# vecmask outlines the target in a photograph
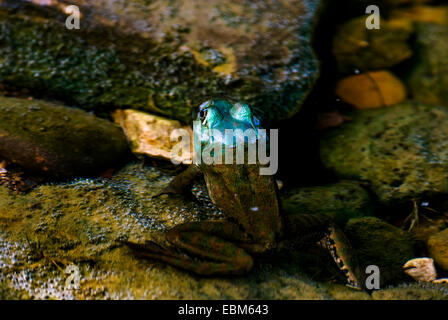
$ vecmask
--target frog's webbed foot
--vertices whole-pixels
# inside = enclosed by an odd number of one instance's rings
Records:
[[[172,245],[168,248],[152,242],[147,242],[143,244],[139,244],[131,242],[124,243],[132,249],[135,254],[142,257],[153,259],[167,263],[171,265],[200,275],[239,275],[247,272],[253,267],[253,259],[245,250],[234,243],[219,236],[211,233],[207,233],[204,229],[213,225],[213,222],[205,221],[201,226],[201,222],[195,223],[187,223],[171,229],[166,235],[166,240]],[[216,228],[222,230],[227,227],[225,222],[216,221]]]
[[[293,237],[298,235],[302,238],[310,237],[309,241],[312,239],[321,243],[330,253],[339,268],[344,274],[347,279],[347,284],[352,287],[357,288],[362,288],[361,275],[357,257],[348,240],[342,231],[335,225],[331,223],[331,219],[328,215],[306,214],[286,215],[286,222],[285,226],[288,237]]]
[[[323,241],[325,245],[330,252],[334,260],[338,266],[340,270],[344,273],[347,279],[347,285],[360,290],[363,286],[361,282],[361,275],[357,257],[354,252],[348,240],[342,231],[335,225],[328,226],[328,228]]]
[[[153,197],[157,197],[164,194],[181,194],[186,195],[192,197],[193,195],[189,192],[189,188],[195,178],[201,174],[200,170],[196,165],[191,165],[184,171],[178,175],[162,190],[154,195]]]

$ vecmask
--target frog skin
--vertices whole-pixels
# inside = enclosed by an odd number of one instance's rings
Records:
[[[184,193],[191,182],[198,174],[203,173],[211,200],[220,209],[227,219],[184,223],[169,230],[165,235],[168,245],[163,246],[151,241],[143,243],[125,242],[135,254],[151,259],[155,259],[200,275],[241,275],[252,269],[255,257],[264,254],[269,254],[281,249],[288,239],[305,237],[311,234],[319,236],[314,241],[320,240],[327,247],[338,266],[344,273],[350,286],[361,288],[359,268],[356,258],[347,239],[337,226],[331,223],[327,215],[306,214],[300,213],[293,215],[281,216],[277,194],[277,185],[273,175],[259,175],[260,164],[202,164],[191,166],[171,181],[169,185],[160,193]],[[226,145],[226,141],[212,141],[210,133],[210,129],[217,129],[224,134],[224,129],[254,129],[257,139],[259,130],[258,121],[253,115],[249,106],[243,103],[232,104],[224,100],[210,100],[200,106],[197,120],[202,121],[199,130],[199,144],[202,149],[212,143],[222,143],[222,151]],[[246,145],[252,142],[243,140]]]

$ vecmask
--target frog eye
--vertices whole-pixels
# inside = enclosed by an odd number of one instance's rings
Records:
[[[204,125],[205,125],[207,121],[207,113],[208,113],[207,109],[202,109],[201,111],[200,109],[199,116],[203,126]]]

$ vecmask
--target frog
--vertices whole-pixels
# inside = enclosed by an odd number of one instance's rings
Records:
[[[332,222],[328,215],[310,214],[300,212],[296,214],[282,214],[278,197],[279,191],[274,175],[260,175],[261,162],[244,159],[243,163],[235,161],[193,163],[190,167],[176,177],[160,192],[155,197],[165,194],[185,194],[191,191],[190,185],[198,175],[203,175],[210,199],[223,214],[226,219],[208,220],[181,223],[167,231],[163,243],[148,241],[141,243],[126,241],[125,244],[138,256],[156,260],[202,276],[233,275],[242,275],[248,273],[253,267],[256,259],[265,255],[273,255],[285,248],[289,248],[287,244],[290,240],[309,236],[327,249],[340,269],[345,275],[348,286],[359,289],[363,287],[357,259],[349,242],[339,226]],[[269,138],[260,127],[260,122],[248,104],[221,99],[211,99],[201,104],[198,110],[194,132],[195,136],[194,151],[203,150],[208,147],[212,154],[234,149],[239,145],[247,149],[249,145]],[[237,134],[231,139],[223,139],[226,129],[240,129],[244,132],[254,133],[238,139]],[[216,129],[221,135],[212,134]]]

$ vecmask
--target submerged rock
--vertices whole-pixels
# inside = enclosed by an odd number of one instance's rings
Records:
[[[313,85],[318,73],[318,63],[311,46],[311,38],[321,0],[297,0],[286,2],[269,1],[229,3],[221,0],[181,1],[169,2],[163,1],[123,0],[115,1],[107,0],[85,1],[70,1],[79,5],[83,16],[80,30],[69,30],[64,27],[66,16],[59,11],[65,7],[64,2],[52,1],[55,6],[39,7],[13,1],[2,1],[0,11],[0,66],[0,83],[28,89],[33,93],[51,95],[65,102],[85,109],[101,111],[127,107],[152,112],[185,122],[191,122],[191,109],[210,97],[218,95],[227,95],[246,102],[259,109],[263,119],[276,120],[287,118],[296,113]]]
[[[377,71],[375,72],[368,72],[364,74],[355,75],[344,78],[337,83],[335,93],[344,101],[354,106],[359,109],[377,108],[397,104],[403,102],[406,97],[406,89],[403,83],[389,71]]]
[[[440,266],[444,269],[448,271],[448,229],[444,230],[429,237],[428,242],[428,246],[429,254],[436,262]]]
[[[156,168],[134,164],[129,164],[110,179],[80,179],[70,183],[42,185],[25,194],[15,194],[0,186],[0,298],[69,299],[273,299],[332,299],[334,290],[329,292],[325,283],[317,282],[301,272],[290,260],[290,253],[286,261],[260,261],[248,275],[237,277],[199,277],[158,262],[135,257],[130,250],[121,245],[119,241],[129,239],[140,241],[159,238],[167,229],[184,222],[222,218],[222,214],[212,205],[203,183],[198,183],[192,188],[199,201],[194,202],[176,197],[151,197],[163,188],[173,176]],[[79,291],[66,286],[68,276],[65,272],[69,266],[75,266],[79,273]],[[337,298],[343,298],[345,293],[338,293]]]
[[[352,73],[357,70],[362,72],[381,69],[386,69],[397,64],[410,57],[412,53],[407,41],[412,31],[412,29],[391,23],[384,19],[381,20],[381,30],[368,30],[365,25],[367,16],[363,16],[348,21],[341,25],[336,32],[333,42],[332,52],[336,60],[338,70],[343,73]]]
[[[425,23],[419,23],[417,26],[417,37],[418,55],[415,64],[411,69],[410,73],[407,79],[407,83],[413,98],[427,104],[436,104],[448,106],[448,44],[446,40],[448,37],[448,26],[444,25]]]
[[[394,204],[411,199],[448,193],[448,109],[444,107],[422,105],[417,103],[408,102],[399,105],[386,108],[356,111],[351,115],[352,120],[329,132],[321,141],[321,156],[323,164],[326,168],[333,170],[339,178],[363,180],[370,182],[372,190],[376,193],[379,201],[385,204]]]
[[[365,270],[366,266],[373,265],[378,266],[380,273],[380,280],[381,286],[388,283],[405,279],[405,274],[402,268],[405,262],[414,257],[414,242],[410,234],[385,222],[380,219],[372,217],[365,217],[363,218],[353,219],[348,222],[345,228],[345,232],[353,247],[357,252],[361,270]]]
[[[366,190],[361,187],[357,182],[344,181],[334,184],[321,186],[307,187],[300,188],[289,191],[281,197],[281,202],[282,210],[288,214],[317,214],[324,213],[329,215],[339,223],[344,224],[350,219],[364,216],[368,216],[373,213],[370,198]]]
[[[15,163],[30,171],[58,177],[68,177],[78,175],[86,175],[100,173],[116,166],[128,152],[127,141],[121,129],[109,121],[98,118],[81,110],[67,107],[43,101],[0,97],[0,157],[11,163]]]

